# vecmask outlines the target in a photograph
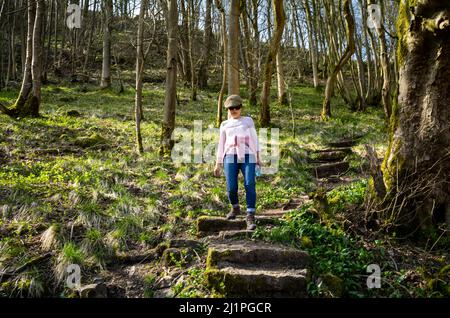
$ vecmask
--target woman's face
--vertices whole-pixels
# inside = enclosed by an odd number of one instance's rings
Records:
[[[238,119],[241,115],[241,106],[237,106],[233,107],[230,107],[228,110],[229,113],[233,119]]]

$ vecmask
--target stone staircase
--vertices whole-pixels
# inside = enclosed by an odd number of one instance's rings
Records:
[[[349,169],[349,162],[345,161],[345,157],[353,153],[352,149],[351,147],[355,145],[362,136],[358,136],[353,139],[345,139],[335,142],[331,142],[327,144],[330,148],[312,151],[310,154],[309,162],[313,164],[312,172],[316,179],[339,177],[345,174]]]
[[[307,297],[307,288],[310,260],[309,254],[293,248],[261,242],[243,241],[234,241],[232,242],[219,242],[211,244],[208,252],[206,277],[210,286],[225,293],[229,297]]]
[[[234,220],[227,220],[223,217],[201,216],[197,221],[197,234],[203,242],[208,243],[208,253],[205,273],[209,288],[220,292],[229,297],[307,297],[307,287],[311,275],[310,271],[311,259],[307,252],[277,244],[251,240],[253,232],[246,230],[245,215],[240,215]],[[318,183],[324,179],[329,180],[335,178],[339,178],[349,170],[349,164],[344,158],[353,152],[351,147],[356,144],[357,139],[351,139],[328,144],[328,149],[314,151],[310,154],[309,162],[313,164],[313,172]],[[293,199],[281,209],[263,211],[256,214],[256,222],[258,227],[269,227],[279,223],[284,214],[299,207],[310,199],[304,196],[303,198]]]
[[[207,266],[205,273],[209,287],[224,294],[228,297],[307,297],[307,285],[309,278],[310,257],[307,253],[296,249],[277,244],[251,240],[253,232],[246,230],[245,214],[238,216],[236,220],[227,220],[222,217],[216,217],[202,216],[197,221],[197,234],[208,246]],[[263,211],[256,216],[257,227],[269,227],[279,223],[283,215],[298,207],[308,199],[304,197],[289,202],[281,209]]]

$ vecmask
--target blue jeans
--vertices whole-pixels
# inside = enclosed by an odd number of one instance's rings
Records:
[[[244,161],[238,161],[237,154],[229,154],[224,156],[224,169],[227,185],[227,190],[228,198],[231,204],[234,205],[238,204],[238,178],[239,170],[241,171],[244,177],[244,184],[246,193],[247,213],[250,214],[255,214],[256,198],[256,185],[255,174],[256,160],[254,154],[245,154],[245,158]]]

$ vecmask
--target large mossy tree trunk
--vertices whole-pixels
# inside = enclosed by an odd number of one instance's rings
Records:
[[[167,28],[168,32],[167,68],[164,114],[162,126],[160,154],[162,156],[170,156],[174,143],[172,139],[172,134],[175,128],[176,91],[177,75],[177,71],[178,39],[177,35],[178,23],[178,15],[177,0],[167,0],[168,14]]]
[[[450,131],[449,127],[450,117],[449,107],[450,101],[450,0],[401,0],[397,26],[399,41],[397,56],[399,71],[398,98],[394,100],[390,126],[390,136],[389,143],[382,167],[383,176],[389,198],[385,198],[383,207],[384,219],[408,235],[419,232],[426,235],[437,223],[447,221],[447,230],[450,230]]]

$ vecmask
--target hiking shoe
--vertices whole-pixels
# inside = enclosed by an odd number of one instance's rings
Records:
[[[247,223],[247,230],[248,230],[252,231],[256,229],[255,218],[256,217],[252,214],[248,214],[246,219]]]
[[[230,212],[227,214],[226,219],[229,220],[234,220],[239,213],[240,215],[240,206],[235,207],[237,208],[233,207],[232,207]]]

